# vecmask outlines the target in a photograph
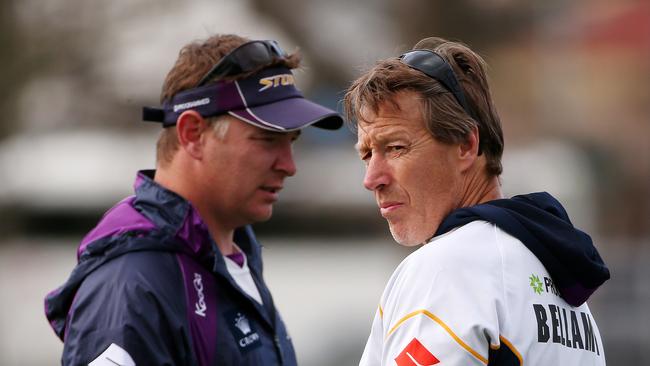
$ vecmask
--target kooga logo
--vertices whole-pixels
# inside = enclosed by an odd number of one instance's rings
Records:
[[[203,290],[202,278],[200,274],[194,272],[194,279],[193,281],[194,287],[197,292],[198,301],[195,304],[195,313],[200,316],[205,317],[206,315],[205,313],[207,308],[204,297]]]

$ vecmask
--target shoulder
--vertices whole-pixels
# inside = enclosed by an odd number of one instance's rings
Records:
[[[503,233],[493,225],[484,221],[474,221],[432,240],[405,259],[395,271],[385,290],[381,303],[383,310],[383,328],[397,349],[401,350],[415,335],[419,339],[452,350],[460,344],[476,359],[487,359],[486,348],[488,344],[498,345],[498,308],[503,298],[503,265],[500,244]]]
[[[500,296],[502,292],[502,270],[503,264],[500,243],[503,233],[493,225],[483,221],[475,221],[434,239],[407,257],[397,268],[386,286],[382,302],[387,307],[395,306],[400,308],[406,305],[411,308],[420,307],[429,308],[433,303],[437,308],[441,304],[450,304],[451,300],[464,302],[467,304],[480,302],[484,304],[493,302],[495,296]]]
[[[182,278],[175,253],[159,251],[133,251],[125,253],[107,261],[92,272],[85,278],[80,287],[79,292],[83,294],[87,291],[97,295],[101,294],[136,293],[146,292],[162,296],[168,293],[173,293],[182,287]]]
[[[108,326],[128,326],[149,322],[153,323],[163,320],[172,323],[182,322],[181,314],[185,314],[185,289],[183,279],[174,253],[154,251],[129,252],[109,260],[86,276],[77,291],[71,306],[69,318],[72,328],[79,330],[101,324]]]
[[[84,279],[75,296],[67,321],[64,351],[64,360],[74,363],[87,363],[112,344],[118,345],[139,364],[149,361],[153,364],[183,364],[170,359],[189,357],[178,329],[186,327],[186,307],[182,275],[179,270],[174,253],[150,251],[137,251],[123,254],[108,261],[96,269]]]

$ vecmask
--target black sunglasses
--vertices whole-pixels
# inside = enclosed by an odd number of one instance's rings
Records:
[[[468,103],[457,79],[451,67],[441,56],[434,52],[429,50],[415,50],[402,54],[399,58],[402,62],[412,68],[422,72],[441,83],[447,90],[451,92],[457,101],[469,116],[475,119],[478,124],[479,120],[469,107]]]
[[[269,65],[278,59],[287,57],[287,53],[280,47],[277,41],[273,40],[255,40],[243,44],[233,50],[226,55],[206,73],[196,86],[198,87],[203,86],[210,80],[214,78],[221,78],[226,76],[235,75],[251,71],[261,66]]]
[[[400,61],[412,68],[422,72],[428,76],[440,82],[446,89],[452,93],[456,100],[466,113],[473,118],[480,127],[481,123],[478,117],[469,106],[463,92],[452,68],[446,60],[436,53],[430,50],[419,49],[406,52],[399,57]],[[482,150],[480,144],[478,154],[480,155]]]

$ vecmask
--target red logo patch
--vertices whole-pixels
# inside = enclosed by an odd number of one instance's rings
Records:
[[[398,366],[428,366],[436,364],[440,362],[430,351],[415,338],[414,338],[395,359]]]

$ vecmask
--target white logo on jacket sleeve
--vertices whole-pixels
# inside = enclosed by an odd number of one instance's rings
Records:
[[[113,342],[107,349],[94,360],[87,365],[92,366],[134,366],[136,365],[131,356],[122,348]]]
[[[205,313],[207,308],[204,297],[203,290],[202,278],[200,274],[194,272],[194,279],[193,281],[194,287],[197,292],[198,301],[195,304],[195,313],[200,316],[205,317],[206,315]]]

